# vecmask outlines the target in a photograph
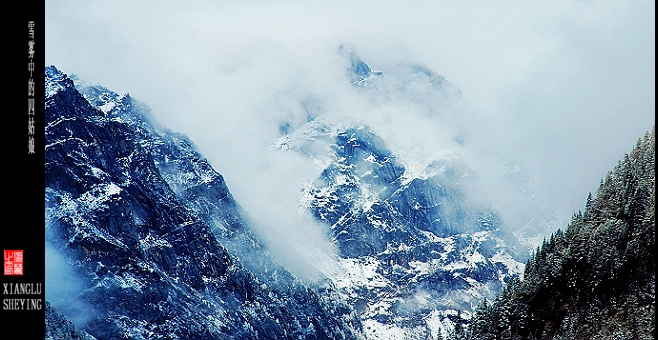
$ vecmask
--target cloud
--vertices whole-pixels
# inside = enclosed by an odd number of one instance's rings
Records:
[[[544,1],[530,4],[520,1],[464,3],[421,1],[417,3],[361,1],[304,2],[290,1],[210,2],[113,1],[46,2],[46,62],[118,92],[126,92],[149,105],[161,124],[188,135],[226,180],[231,191],[261,227],[258,232],[269,237],[272,245],[288,262],[303,271],[305,263],[298,255],[315,246],[331,255],[321,228],[299,213],[296,203],[302,181],[317,176],[318,168],[309,160],[272,149],[270,143],[280,132],[280,122],[305,114],[299,103],[311,97],[325,114],[365,120],[398,151],[408,157],[429,158],[451,149],[459,152],[479,174],[489,195],[513,222],[520,226],[532,217],[528,196],[501,177],[509,164],[515,164],[533,181],[536,192],[566,224],[572,213],[583,207],[588,192],[594,192],[605,173],[655,124],[655,4],[650,1]],[[412,106],[377,106],[354,91],[345,80],[344,61],[336,51],[340,43],[350,43],[373,69],[391,70],[399,62],[419,63],[442,75],[461,90],[464,100],[460,110],[429,121]],[[300,247],[288,247],[280,240],[293,240]],[[458,136],[468,143],[454,143]],[[284,254],[296,249],[297,255]]]

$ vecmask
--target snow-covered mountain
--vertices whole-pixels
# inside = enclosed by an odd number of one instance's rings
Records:
[[[305,116],[279,121],[279,137],[271,141],[272,152],[299,153],[318,167],[319,177],[300,183],[300,210],[320,223],[337,250],[333,265],[320,268],[325,278],[312,282],[299,279],[279,263],[252,230],[250,218],[231,195],[222,176],[216,172],[188,138],[158,125],[146,106],[129,97],[60,73],[55,67],[46,67],[46,229],[48,252],[60,272],[71,273],[65,278],[47,274],[47,287],[69,287],[46,290],[55,325],[66,325],[50,334],[75,332],[60,316],[70,319],[81,333],[100,338],[272,339],[276,338],[339,339],[438,339],[457,323],[465,322],[483,299],[495,297],[509,281],[523,272],[520,246],[487,197],[480,197],[478,173],[454,150],[436,150],[434,159],[411,162],[393,149],[389,140],[364,119],[343,119],[340,115],[326,113],[321,98],[300,103]],[[440,118],[463,100],[459,89],[435,72],[416,64],[397,65],[381,71],[373,70],[351,47],[341,46],[346,75],[352,91],[375,107],[410,107],[413,113],[429,119]]]
[[[77,88],[69,77],[52,66],[46,68],[45,195],[48,274],[46,296],[52,306],[47,314],[50,327],[46,334],[88,334],[98,339],[350,339],[359,337],[361,326],[351,309],[329,286],[310,286],[300,281],[278,264],[251,234],[248,218],[232,197],[221,175],[214,171],[189,140],[156,125],[146,107],[127,95],[119,95],[99,86],[79,84]],[[78,333],[60,316],[72,321]]]
[[[340,251],[337,270],[327,274],[360,315],[368,339],[427,339],[445,335],[455,322],[463,322],[484,298],[493,298],[509,280],[521,274],[524,267],[517,255],[515,238],[508,233],[495,210],[471,190],[481,184],[476,173],[456,153],[446,152],[446,156],[433,160],[419,173],[411,172],[389,148],[385,140],[364,121],[351,121],[319,115],[281,136],[272,144],[285,152],[297,152],[311,159],[323,169],[319,178],[304,184],[300,200],[301,206],[317,220],[326,225],[327,232]],[[392,74],[373,70],[350,48],[340,47],[346,57],[348,78],[355,87],[377,105],[411,103],[422,108],[422,114],[439,115],[461,99],[460,91],[440,75],[416,65],[395,67]]]

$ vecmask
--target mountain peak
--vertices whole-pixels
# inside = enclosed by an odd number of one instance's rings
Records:
[[[45,94],[46,98],[52,97],[58,92],[64,90],[68,88],[73,88],[74,84],[72,80],[66,75],[58,69],[53,65],[50,65],[45,67]]]
[[[383,74],[379,71],[372,70],[368,64],[364,61],[361,58],[353,47],[346,44],[341,44],[339,47],[339,51],[350,60],[350,64],[348,69],[348,73],[351,79],[351,83],[357,85],[362,82],[369,79],[374,76]]]

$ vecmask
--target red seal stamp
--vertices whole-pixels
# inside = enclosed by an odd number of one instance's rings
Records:
[[[24,265],[23,258],[23,250],[4,250],[4,275],[23,275],[23,268],[24,270],[23,263]]]

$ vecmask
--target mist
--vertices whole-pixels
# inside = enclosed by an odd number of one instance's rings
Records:
[[[94,318],[95,313],[92,307],[83,302],[79,297],[87,287],[83,278],[51,242],[46,241],[45,246],[45,266],[46,270],[45,274],[46,298],[53,307],[66,314],[71,321],[78,326],[83,325]]]
[[[363,1],[303,2],[294,1],[217,3],[209,1],[184,2],[76,1],[46,3],[46,63],[93,83],[98,83],[118,93],[127,93],[149,106],[159,123],[189,136],[199,150],[223,176],[236,199],[255,221],[256,232],[265,240],[278,258],[300,276],[313,276],[316,268],[328,265],[335,250],[326,237],[326,227],[317,224],[298,206],[302,183],[316,178],[322,169],[306,157],[271,147],[282,121],[300,122],[306,113],[300,103],[311,100],[323,116],[366,123],[385,140],[413,175],[435,158],[454,153],[464,158],[483,183],[482,194],[490,199],[513,229],[532,228],[537,212],[554,217],[556,226],[564,227],[574,212],[583,209],[588,192],[595,192],[600,181],[655,123],[655,3],[642,0],[619,3],[612,1],[543,1],[530,4],[520,1],[457,3],[422,1],[416,3]],[[423,106],[403,102],[385,106],[350,86],[344,57],[338,51],[338,45],[349,43],[370,67],[387,73],[402,63],[417,63],[443,76],[461,92],[462,101],[441,115],[428,115]],[[518,183],[506,176],[511,166],[532,192],[520,190]]]

